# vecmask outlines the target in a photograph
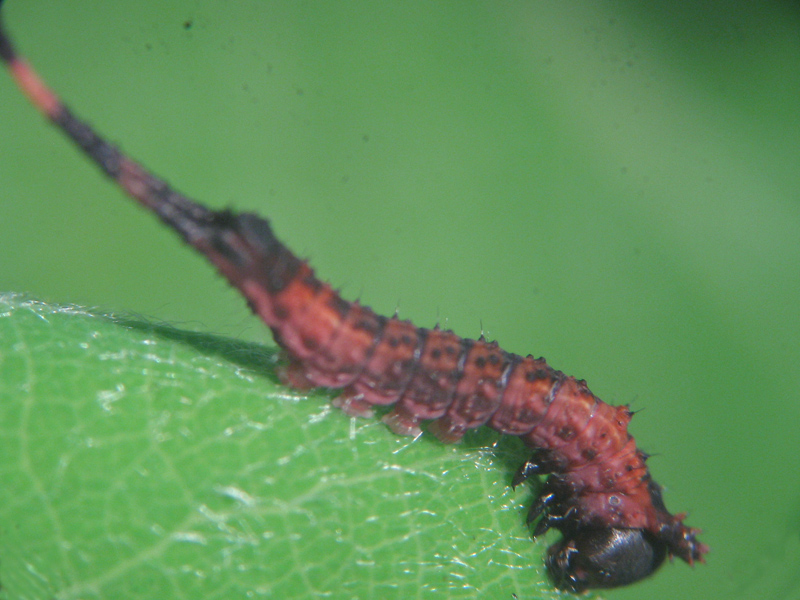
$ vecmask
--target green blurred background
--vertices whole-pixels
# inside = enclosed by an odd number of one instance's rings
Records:
[[[677,564],[641,586],[604,594],[613,598],[747,598],[800,598],[800,459],[798,453],[800,367],[800,12],[795,2],[657,3],[431,2],[382,3],[169,1],[130,3],[6,0],[5,20],[20,48],[75,111],[181,190],[207,203],[268,214],[279,236],[350,297],[429,327],[438,321],[471,338],[483,331],[511,351],[546,356],[555,367],[585,379],[602,399],[643,410],[632,429],[643,448],[658,455],[650,464],[672,510],[687,510],[712,548],[708,564],[691,571]],[[268,342],[268,334],[211,269],[106,182],[28,106],[6,77],[0,77],[0,290],[26,291],[39,298],[138,313],[185,328]]]

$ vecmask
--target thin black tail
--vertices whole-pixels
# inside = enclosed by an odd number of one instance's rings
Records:
[[[16,51],[4,27],[0,15],[0,55],[19,86],[39,111],[58,127],[109,177],[140,204],[153,212],[188,243],[208,258],[229,281],[235,287],[241,291],[255,311],[272,327],[276,322],[269,295],[284,289],[301,270],[309,277],[311,271],[274,236],[268,221],[252,214],[236,214],[228,210],[216,211],[207,208],[174,190],[163,180],[153,175],[95,132],[90,125],[76,117]]]
[[[206,225],[215,219],[214,212],[194,202],[170,188],[168,184],[155,176],[120,152],[116,147],[97,134],[90,125],[76,117],[44,83],[26,61],[18,55],[5,29],[2,17],[0,15],[0,57],[5,63],[20,88],[43,114],[58,127],[109,177],[114,180],[131,196],[141,204],[154,212],[168,225],[177,231],[190,245],[205,233]]]

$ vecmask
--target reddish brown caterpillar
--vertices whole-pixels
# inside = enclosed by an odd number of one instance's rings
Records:
[[[557,586],[575,591],[593,587],[612,587],[632,583],[653,573],[668,555],[675,555],[692,564],[709,550],[695,538],[698,530],[683,525],[683,515],[671,515],[664,506],[660,486],[651,479],[644,455],[626,429],[632,415],[626,406],[608,406],[591,393],[584,382],[552,369],[544,360],[504,353],[493,341],[463,339],[446,330],[417,328],[407,321],[379,316],[367,307],[343,300],[330,286],[316,278],[308,264],[299,259],[274,237],[268,222],[252,214],[210,210],[181,195],[134,163],[74,116],[17,55],[0,26],[0,55],[23,91],[42,112],[61,129],[112,179],[210,260],[245,297],[253,311],[265,321],[290,360],[282,375],[293,387],[306,388],[319,386],[344,389],[334,403],[351,415],[367,416],[373,405],[394,405],[383,421],[397,434],[418,435],[422,421],[433,420],[429,428],[444,442],[457,442],[466,430],[484,425],[520,438],[535,451],[514,477],[513,486],[536,474],[550,475],[528,515],[528,522],[539,519],[533,533],[538,536],[553,526],[564,538],[549,549],[546,564]]]

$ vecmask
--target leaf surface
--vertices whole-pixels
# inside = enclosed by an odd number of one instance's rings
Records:
[[[0,581],[6,598],[233,598],[237,597],[424,598],[546,598],[558,596],[541,568],[545,542],[533,543],[523,521],[531,492],[507,486],[514,468],[526,455],[519,444],[488,431],[477,431],[458,446],[444,446],[427,434],[416,440],[394,436],[377,420],[352,420],[329,407],[327,393],[299,394],[280,385],[275,376],[276,351],[267,347],[72,306],[45,304],[17,294],[0,295],[0,470]]]

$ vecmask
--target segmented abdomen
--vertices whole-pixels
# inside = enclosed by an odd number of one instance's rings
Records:
[[[250,214],[230,222],[238,231],[231,238],[249,240],[250,246],[261,250],[248,256],[253,280],[236,275],[231,281],[246,293],[254,310],[269,324],[278,343],[285,349],[289,362],[283,374],[293,386],[345,388],[336,403],[352,414],[365,415],[372,405],[395,405],[384,419],[397,434],[418,434],[421,421],[435,419],[430,429],[445,442],[457,441],[466,430],[486,424],[502,433],[520,436],[530,447],[549,449],[558,472],[571,474],[585,492],[631,491],[646,484],[632,476],[647,472],[637,453],[622,452],[632,441],[626,430],[630,415],[627,407],[612,407],[602,402],[581,382],[549,367],[543,358],[523,357],[503,351],[494,341],[462,339],[448,330],[418,328],[408,321],[382,317],[358,303],[345,302],[328,284],[320,282],[306,263],[294,257],[273,235],[266,221]],[[221,257],[233,254],[228,242],[218,235],[215,247]],[[603,475],[584,467],[593,463],[603,463]],[[629,526],[643,526],[640,518]],[[612,467],[622,463],[621,473]],[[610,467],[608,458],[616,457]]]

